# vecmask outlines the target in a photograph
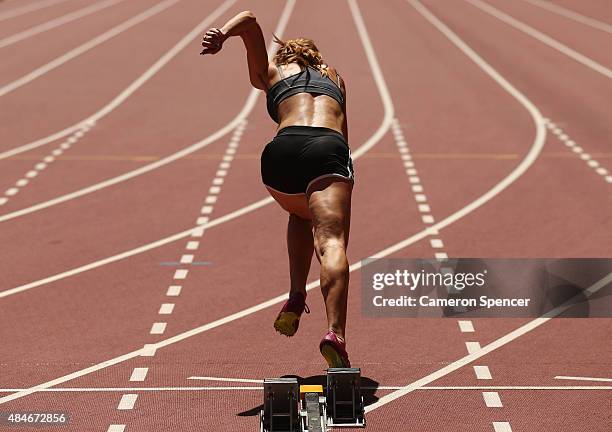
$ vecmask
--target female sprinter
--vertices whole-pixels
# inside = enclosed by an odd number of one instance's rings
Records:
[[[349,270],[346,254],[349,233],[353,169],[347,138],[346,93],[344,82],[336,70],[326,64],[312,40],[302,38],[285,41],[275,38],[280,47],[269,64],[262,30],[251,12],[245,11],[230,19],[223,27],[210,29],[203,37],[203,54],[215,54],[220,51],[225,39],[240,35],[246,48],[250,81],[253,86],[266,92],[268,113],[278,125],[277,135],[265,148],[261,156],[261,173],[263,182],[270,194],[289,215],[287,238],[291,285],[289,296],[274,324],[277,331],[287,336],[293,336],[298,328],[300,317],[307,308],[305,287],[314,249],[321,265],[320,282],[327,312],[328,330],[320,344],[320,350],[330,367],[350,367],[349,359],[346,351],[345,336]]]

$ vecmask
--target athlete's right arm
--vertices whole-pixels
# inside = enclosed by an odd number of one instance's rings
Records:
[[[204,48],[201,54],[215,54],[221,50],[222,45],[227,38],[234,36],[241,36],[247,50],[247,58],[249,71],[250,81],[253,86],[259,89],[266,89],[268,80],[268,58],[265,42],[262,31],[253,13],[249,11],[244,11],[229,20],[224,26],[219,29],[214,28],[209,30],[204,36],[202,44]]]

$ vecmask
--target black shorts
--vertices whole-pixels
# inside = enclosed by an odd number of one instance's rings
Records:
[[[307,192],[311,184],[316,180],[327,177],[338,176],[353,182],[354,177],[353,166],[349,147],[343,135],[332,129],[321,127],[299,126],[288,126],[279,131],[276,136],[265,148],[261,156],[261,174],[263,182],[266,186],[276,191],[286,194],[303,194]]]

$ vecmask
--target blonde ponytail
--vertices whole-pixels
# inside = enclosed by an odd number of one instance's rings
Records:
[[[273,58],[276,65],[285,65],[291,63],[296,63],[303,67],[310,66],[319,70],[323,76],[328,76],[328,71],[321,54],[312,40],[304,38],[294,39],[283,41],[274,34],[274,40],[280,47]]]

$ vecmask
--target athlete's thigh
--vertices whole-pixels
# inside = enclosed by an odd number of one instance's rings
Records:
[[[343,241],[345,247],[348,243],[350,224],[351,198],[353,183],[349,181],[342,180],[335,177],[323,178],[309,188],[308,203],[316,237],[328,239],[337,239]]]
[[[307,199],[305,194],[284,194],[273,189],[267,188],[270,194],[284,210],[292,214],[294,214],[304,219],[310,220],[311,216]]]

